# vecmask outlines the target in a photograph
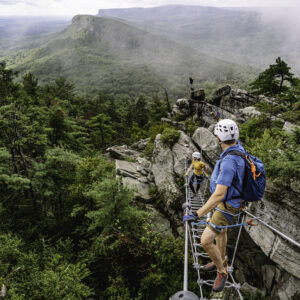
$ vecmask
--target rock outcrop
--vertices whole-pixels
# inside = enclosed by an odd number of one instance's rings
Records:
[[[198,150],[189,136],[183,132],[180,132],[180,136],[178,140],[175,144],[172,149],[172,153],[174,161],[174,171],[177,176],[183,176],[185,173],[186,163],[190,163],[191,158],[193,152],[198,151]]]
[[[202,127],[198,127],[200,128],[197,128],[192,137],[193,141],[201,148],[204,154],[207,161],[212,165],[214,165],[219,157],[221,153],[221,148],[219,147],[217,138],[207,129]]]
[[[290,122],[286,121],[284,124],[283,129],[288,133],[292,133],[294,130],[299,129],[300,129],[300,126],[296,125],[297,124],[293,124]]]
[[[176,181],[174,170],[174,159],[172,151],[169,146],[163,143],[160,138],[162,135],[158,134],[155,140],[155,145],[152,160],[152,171],[155,179],[155,183],[159,193],[163,196],[166,208],[171,214],[174,214],[174,207],[176,206],[176,202],[181,201],[182,195]]]
[[[140,200],[147,202],[151,201],[151,197],[149,194],[149,189],[150,185],[154,183],[153,177],[150,169],[150,162],[142,158],[138,158],[138,162],[131,162],[120,160],[116,160],[116,175],[122,176],[122,180],[123,184],[131,188],[135,191],[135,197]]]
[[[135,159],[136,158],[140,156],[140,153],[130,148],[126,145],[121,145],[123,146],[115,146],[111,147],[106,150],[108,152],[112,158],[117,159],[121,159],[125,160],[129,158]]]

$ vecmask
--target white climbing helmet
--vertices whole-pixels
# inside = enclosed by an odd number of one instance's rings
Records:
[[[232,140],[238,140],[239,134],[239,130],[237,125],[233,120],[229,119],[223,119],[216,124],[215,128],[214,133],[222,142]]]
[[[201,158],[201,154],[198,152],[194,152],[192,155],[193,158],[200,159]]]

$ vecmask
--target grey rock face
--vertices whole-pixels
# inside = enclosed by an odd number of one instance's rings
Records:
[[[193,152],[198,151],[196,147],[193,143],[190,137],[185,134],[184,132],[180,132],[180,136],[178,140],[172,149],[172,152],[174,160],[174,170],[177,176],[184,176],[185,172],[185,165],[186,161],[191,161],[191,157]]]
[[[171,236],[172,236],[172,232],[169,220],[162,214],[153,207],[152,205],[148,204],[145,210],[150,213],[150,217],[148,221],[153,225],[153,229],[157,232],[161,234],[166,237]]]
[[[110,156],[115,159],[122,159],[133,158],[133,159],[137,158],[140,154],[140,153],[136,151],[131,149],[126,145],[121,145],[123,146],[114,146],[107,149],[106,150],[108,153],[109,151]]]
[[[222,88],[221,87],[219,94],[220,94],[219,98],[215,97],[213,100],[215,105],[220,107],[225,110],[234,114],[236,114],[237,113],[239,109],[244,108],[248,106],[250,106],[257,102],[257,98],[250,94],[245,90],[238,89],[234,90],[234,89],[230,91],[226,86]],[[229,94],[228,91],[229,91],[231,92]]]
[[[300,251],[291,245],[272,231],[263,225],[253,227],[249,226],[245,228],[254,241],[270,259],[279,265],[282,269],[300,279],[300,266],[298,262],[300,261]],[[251,204],[250,210],[255,215],[285,234],[298,242],[300,240],[299,225],[299,217],[292,211],[287,210],[287,207],[281,203],[277,203],[269,201],[266,198],[261,203],[255,202]]]
[[[245,292],[251,296],[255,297],[258,293],[262,298],[265,296],[265,292],[258,289],[252,286],[246,282],[245,281],[241,287],[241,291]]]
[[[135,191],[135,198],[146,202],[151,200],[149,193],[149,188],[152,181],[150,180],[151,172],[147,167],[150,167],[150,162],[143,158],[138,157],[136,162],[129,162],[121,160],[116,160],[116,172],[117,176],[122,176],[122,183]],[[144,175],[146,173],[147,177]],[[149,175],[149,180],[148,178]]]
[[[148,139],[142,139],[136,143],[132,144],[131,147],[132,148],[138,151],[141,151],[145,149],[150,139],[151,138],[146,138]]]
[[[224,119],[229,119],[236,120],[237,118],[235,114],[235,112],[230,113],[232,112],[226,110],[221,107],[207,103],[201,106],[201,119],[206,123],[207,127],[211,125],[215,125],[217,122],[217,113],[220,113]]]
[[[253,117],[257,117],[261,115],[261,112],[257,111],[255,107],[251,106],[250,106],[239,110],[239,112],[247,118],[247,119]]]
[[[300,129],[300,126],[291,123],[287,121],[284,123],[283,130],[284,130],[288,133],[292,133],[295,129]]]
[[[183,122],[179,122],[173,121],[167,118],[161,118],[161,122],[164,123],[166,123],[170,125],[175,127],[180,130],[184,130],[182,131],[186,130],[185,127],[184,123]]]
[[[146,202],[151,200],[151,198],[149,194],[149,184],[142,182],[136,179],[134,179],[130,177],[123,177],[122,179],[122,183],[126,186],[134,190],[135,194],[135,198],[139,200],[144,201]]]
[[[276,266],[274,265],[265,265],[261,267],[263,278],[265,287],[269,290],[271,289],[274,278],[275,280]]]
[[[202,150],[205,154],[207,159],[211,164],[215,164],[221,153],[222,152],[220,147],[219,147],[217,138],[207,129],[202,127],[199,127],[194,133],[192,137],[192,139]]]
[[[273,290],[272,291],[270,299],[275,300],[281,300],[292,299],[292,297],[296,295],[295,294],[300,292],[300,280],[291,275],[287,273],[285,273],[279,278],[277,278],[277,281],[275,286]],[[299,298],[295,298],[293,299],[297,299]]]
[[[176,105],[181,109],[189,109],[189,103],[188,99],[184,98],[180,98],[182,99],[178,99],[176,102]]]
[[[173,212],[172,205],[176,203],[177,200],[181,197],[181,193],[177,185],[175,180],[174,167],[174,161],[172,152],[170,148],[161,141],[160,136],[162,135],[158,134],[155,140],[155,144],[152,161],[152,171],[155,179],[155,183],[158,190],[164,197],[166,207],[171,213]]]

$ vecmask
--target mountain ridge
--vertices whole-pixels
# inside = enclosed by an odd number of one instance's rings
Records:
[[[195,6],[163,6],[165,7],[145,8],[140,11],[133,9],[117,9],[99,10],[98,16],[117,17],[149,31],[158,33],[179,43],[187,45],[194,49],[218,58],[244,65],[251,65],[263,69],[269,65],[276,57],[280,56],[284,59],[291,65],[295,66],[296,72],[300,74],[300,66],[298,58],[298,54],[300,50],[300,28],[298,19],[293,9],[265,8],[255,8],[223,7],[223,8]]]
[[[213,80],[222,74],[240,72],[240,67],[234,64],[219,60],[174,42],[119,21],[108,18],[102,18],[86,15],[78,15],[73,18],[71,25],[42,46],[25,52],[19,52],[14,56],[6,57],[10,66],[22,72],[30,71],[45,82],[54,78],[56,73],[66,77],[87,93],[92,85],[92,90],[96,92],[95,87],[104,83],[110,85],[108,92],[112,91],[112,82],[124,81],[120,89],[132,89],[146,91],[147,85],[152,86],[150,93],[154,93],[162,85],[169,87],[175,83],[181,85],[177,92],[183,88],[182,82],[191,74],[203,80]],[[126,83],[124,76],[129,79]],[[146,76],[150,80],[147,84]]]

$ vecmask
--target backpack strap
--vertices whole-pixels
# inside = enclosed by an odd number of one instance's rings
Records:
[[[231,155],[236,155],[242,157],[244,159],[246,159],[246,155],[242,152],[237,150],[233,150],[226,153],[227,154],[223,157],[222,161],[226,156]],[[226,197],[224,201],[223,202],[226,209],[227,209],[226,203],[228,200],[228,191],[227,189],[226,196]],[[232,185],[240,194],[241,195],[242,195],[242,193],[232,181]],[[235,196],[236,197],[232,197],[232,199],[237,199],[241,196]]]

